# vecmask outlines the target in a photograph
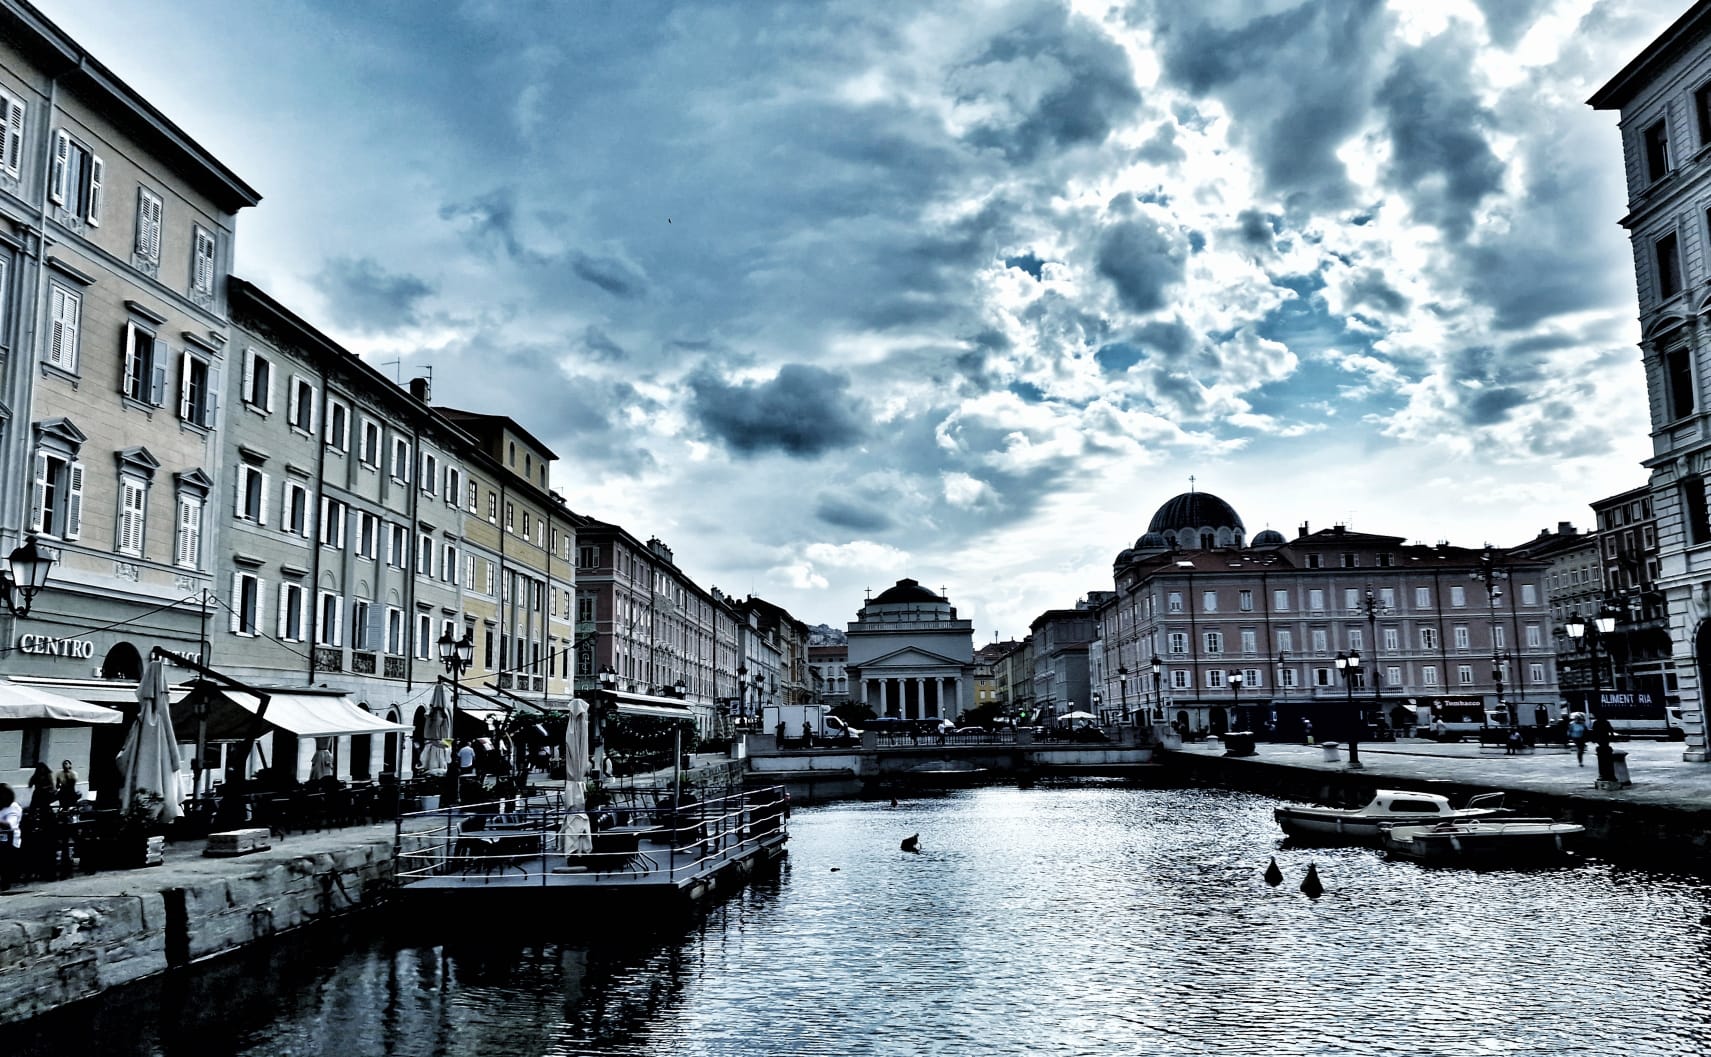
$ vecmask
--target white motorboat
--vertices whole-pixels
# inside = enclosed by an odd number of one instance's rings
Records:
[[[1438,794],[1380,789],[1370,802],[1358,808],[1334,808],[1310,805],[1289,805],[1275,809],[1275,816],[1282,829],[1291,836],[1317,839],[1334,838],[1358,841],[1379,841],[1385,825],[1433,823],[1490,817],[1502,813],[1502,792],[1476,795],[1462,808],[1454,808],[1447,798]]]
[[[1424,861],[1453,862],[1544,860],[1561,857],[1569,852],[1577,838],[1585,832],[1585,826],[1548,819],[1505,818],[1501,819],[1468,819],[1420,825],[1398,825],[1386,827],[1383,836],[1384,848],[1394,854]]]

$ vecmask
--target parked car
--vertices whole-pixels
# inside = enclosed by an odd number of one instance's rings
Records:
[[[958,736],[979,736],[991,733],[986,728],[978,726],[966,726],[964,727],[956,728],[952,733]]]
[[[829,739],[838,741],[855,740],[861,738],[862,730],[848,726],[841,718],[834,715],[829,715],[824,718],[825,736]]]

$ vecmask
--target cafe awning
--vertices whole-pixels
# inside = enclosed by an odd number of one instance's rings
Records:
[[[124,715],[114,709],[80,700],[33,685],[0,679],[0,726],[14,727],[25,723],[59,726],[113,724],[121,722]],[[132,687],[133,701],[136,690]]]
[[[694,721],[695,714],[682,699],[625,692],[612,692],[611,697],[615,700],[616,709],[620,714],[677,720]]]
[[[199,697],[208,702],[207,741],[240,740],[272,727],[302,737],[328,737],[406,732],[409,728],[364,711],[341,692],[321,692],[299,689],[274,692],[261,688],[268,696],[267,707],[260,720],[263,730],[255,729],[262,700],[256,695],[204,683],[183,701],[173,703],[173,724],[184,735],[197,731],[196,702]]]

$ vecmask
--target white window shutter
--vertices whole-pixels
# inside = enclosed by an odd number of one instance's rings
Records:
[[[292,530],[290,522],[294,491],[297,486],[288,480],[283,483],[281,506],[279,512],[280,521],[279,528],[289,534]]]
[[[66,200],[66,178],[70,148],[70,137],[64,130],[57,130],[55,135],[52,164],[49,183],[49,198],[53,202],[64,207]]]
[[[141,365],[139,344],[140,336],[137,326],[133,323],[126,322],[124,334],[124,365],[122,383],[122,392],[127,395],[141,393]]]
[[[250,348],[245,348],[244,355],[242,381],[242,395],[244,400],[252,402],[256,395],[254,391],[255,379],[255,366],[256,356],[254,350]]]
[[[242,600],[241,595],[241,586],[242,574],[233,572],[231,580],[231,589],[228,603],[229,617],[229,631],[236,634],[240,629]]]
[[[25,104],[16,98],[6,97],[6,119],[4,132],[3,165],[7,172],[16,177],[21,175],[22,146],[23,129],[25,114]]]
[[[199,564],[201,516],[201,503],[187,498],[181,498],[179,502],[179,541],[177,564],[187,568],[197,568]]]
[[[269,476],[265,473],[259,473],[260,483],[260,494],[258,515],[256,521],[257,525],[265,525],[267,518],[268,496]]]
[[[253,634],[260,634],[260,620],[266,609],[265,594],[265,582],[257,576],[254,580],[255,586],[255,592],[254,623],[250,629]]]
[[[221,390],[219,369],[209,365],[205,371],[206,386],[201,426],[211,429],[216,428]]]
[[[84,469],[79,461],[70,462],[68,470],[68,490],[66,506],[66,523],[63,538],[70,540],[79,539],[81,529],[81,513]]]
[[[87,221],[90,226],[99,227],[100,219],[104,173],[104,162],[99,156],[90,155],[90,185]]]
[[[273,408],[274,382],[274,372],[270,367],[266,373],[266,383],[263,394],[264,400],[261,406],[263,410],[271,412]]]
[[[276,638],[284,640],[288,638],[287,608],[289,599],[291,595],[290,585],[282,584],[278,599],[277,612]]]
[[[295,426],[300,421],[299,414],[299,406],[303,397],[304,389],[297,376],[294,374],[289,376],[288,401],[287,414],[291,425]]]
[[[182,352],[178,358],[178,416],[186,422],[190,421],[190,352]]]
[[[382,642],[383,628],[383,610],[381,606],[375,603],[370,603],[366,609],[365,646],[370,649],[377,649]]]
[[[44,508],[48,471],[48,458],[45,453],[39,452],[35,454],[35,465],[34,484],[32,489],[30,530],[34,532],[42,531],[44,519]]]
[[[320,417],[319,413],[320,409],[319,391],[314,386],[308,386],[306,391],[309,408],[309,416],[307,432],[314,434],[317,430]]]
[[[164,405],[166,390],[166,373],[170,352],[167,343],[156,339],[153,343],[153,355],[151,361],[151,376],[149,380],[149,404],[159,407]]]

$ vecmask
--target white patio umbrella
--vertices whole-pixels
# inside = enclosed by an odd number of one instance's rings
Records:
[[[433,699],[424,721],[423,736],[426,742],[422,758],[423,772],[429,774],[444,774],[450,766],[450,751],[445,742],[451,737],[452,729],[451,708],[447,700],[445,682],[435,684]]]
[[[1090,713],[1083,711],[1069,711],[1057,717],[1060,721],[1095,721],[1098,717]]]
[[[577,697],[569,705],[565,744],[566,782],[566,814],[561,837],[561,849],[566,855],[586,854],[592,851],[593,846],[591,826],[585,810],[584,783],[586,779],[589,732],[589,704]]]
[[[161,822],[167,822],[181,815],[181,761],[171,719],[167,678],[163,662],[158,658],[150,658],[136,692],[140,712],[128,733],[117,762],[123,777],[121,788],[121,805],[127,811],[138,797],[159,797],[160,801],[154,817]]]

